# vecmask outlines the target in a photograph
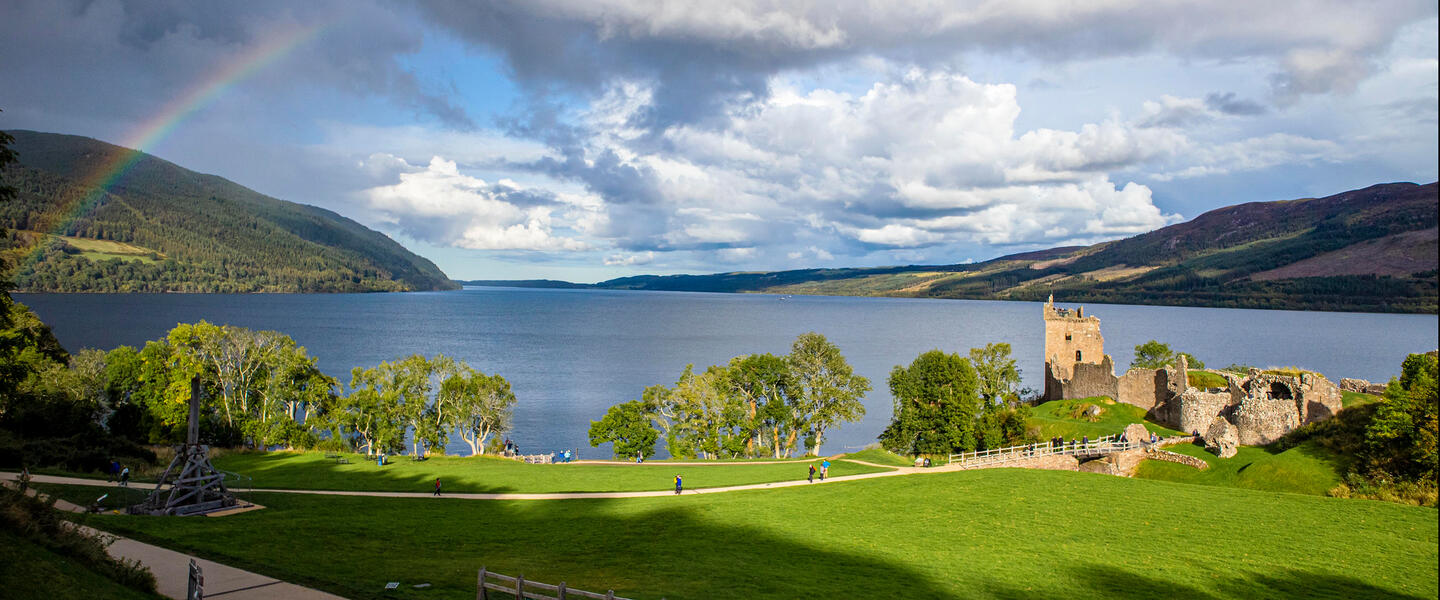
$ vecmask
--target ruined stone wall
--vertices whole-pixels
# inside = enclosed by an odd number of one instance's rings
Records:
[[[1220,392],[1211,392],[1190,388],[1180,395],[1171,398],[1155,408],[1151,413],[1154,418],[1161,423],[1184,432],[1197,432],[1204,433],[1216,416],[1233,403],[1235,399],[1230,391]]]
[[[1171,394],[1169,389],[1170,379],[1169,372],[1165,369],[1155,369],[1133,368],[1118,378],[1117,387],[1117,396],[1113,398],[1119,402],[1139,407],[1148,412],[1154,409],[1156,405],[1167,399]]]
[[[1208,468],[1208,464],[1202,459],[1196,457],[1165,450],[1155,449],[1146,451],[1145,459],[1164,461],[1187,465],[1200,470],[1204,470]]]
[[[1079,461],[1075,456],[1065,455],[1050,455],[1046,456],[1004,462],[961,467],[960,470],[969,470],[991,468],[1021,468],[1047,470],[1077,471],[1079,467]]]
[[[1118,395],[1118,379],[1113,372],[1113,364],[1109,356],[1105,356],[1099,364],[1077,363],[1073,366],[1073,370],[1071,378],[1063,384],[1063,398],[1081,398],[1103,396],[1115,399]]]

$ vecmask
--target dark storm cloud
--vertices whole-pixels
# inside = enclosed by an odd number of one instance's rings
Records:
[[[1254,101],[1238,98],[1234,92],[1212,93],[1206,95],[1205,103],[1208,108],[1225,114],[1239,116],[1249,116],[1262,115],[1268,112],[1264,106]]]
[[[59,122],[82,115],[113,121],[148,117],[161,107],[283,31],[324,25],[322,32],[246,83],[269,94],[297,89],[338,89],[344,92],[384,97],[417,113],[430,115],[453,129],[474,129],[474,121],[443,93],[432,92],[396,59],[419,50],[423,38],[417,28],[383,7],[367,2],[284,2],[206,3],[121,0],[108,2],[50,1],[0,3],[0,81],[6,82],[5,103],[25,108],[27,115]]]

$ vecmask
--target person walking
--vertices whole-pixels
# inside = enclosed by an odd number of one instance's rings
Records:
[[[824,481],[828,473],[828,469],[831,463],[827,460],[822,461],[821,465],[820,476],[821,481]]]
[[[128,487],[128,482],[130,475],[130,470],[128,466],[124,466],[120,474],[119,487]]]
[[[683,487],[683,483],[681,475],[677,474],[675,478],[675,494],[679,496],[682,492]]]
[[[815,478],[816,470],[815,466],[813,463],[809,465],[809,472],[808,479],[809,483],[813,483]]]
[[[434,491],[433,495],[437,497],[441,495],[441,488],[442,486],[440,478],[437,477],[434,484]]]

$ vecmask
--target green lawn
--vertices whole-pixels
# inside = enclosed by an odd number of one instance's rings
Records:
[[[1145,411],[1138,407],[1113,401],[1108,398],[1093,398],[1060,400],[1047,402],[1032,408],[1032,415],[1028,421],[1032,430],[1038,430],[1038,435],[1042,440],[1058,436],[1068,439],[1078,439],[1085,435],[1092,438],[1121,433],[1128,424],[1143,423],[1148,430],[1162,436],[1169,435],[1184,435],[1180,432],[1145,420]],[[1097,421],[1093,422],[1072,416],[1079,413],[1087,405],[1099,406],[1102,412]]]
[[[90,570],[75,560],[61,555],[8,531],[0,530],[0,597],[16,600],[53,600],[73,598],[94,598],[147,600],[161,597],[140,592],[122,585]]]
[[[1344,391],[1342,394],[1342,407],[1347,408],[1370,404],[1384,399],[1380,396],[1363,393]]]
[[[856,452],[844,454],[843,458],[848,459],[854,459],[875,464],[887,465],[900,467],[913,466],[913,459],[893,453],[883,449],[876,448],[872,448]]]
[[[1436,598],[1437,587],[1437,511],[1394,504],[1120,478],[1082,473],[996,469],[928,474],[725,494],[614,500],[486,501],[341,497],[256,493],[265,510],[215,519],[102,516],[89,518],[89,524],[353,598],[474,598],[474,573],[482,565],[501,573],[635,598],[1045,598]],[[402,582],[399,592],[387,596],[382,588],[387,581]],[[413,590],[414,583],[433,583],[431,590]]]
[[[1188,371],[1187,376],[1188,384],[1192,387],[1203,389],[1218,388],[1224,388],[1228,387],[1228,382],[1225,377],[1218,374],[1204,371]]]
[[[1211,466],[1207,469],[1199,470],[1175,463],[1156,461],[1144,461],[1137,470],[1135,477],[1212,486],[1235,487],[1282,492],[1322,495],[1341,482],[1344,465],[1342,458],[1311,441],[1282,452],[1274,453],[1270,448],[1243,446],[1239,447],[1235,456],[1223,460],[1199,446],[1189,444],[1169,447],[1169,450],[1202,458]]]
[[[421,492],[432,491],[435,478],[440,478],[445,492],[525,493],[628,491],[654,491],[672,489],[675,475],[680,474],[690,489],[805,479],[809,463],[818,465],[819,459],[773,464],[753,464],[726,462],[700,466],[651,461],[639,465],[569,464],[533,465],[507,459],[484,457],[436,457],[416,462],[407,457],[396,457],[383,468],[357,454],[346,455],[350,464],[340,464],[321,453],[257,452],[225,454],[212,460],[217,468],[253,477],[254,488]],[[875,472],[886,470],[833,459],[830,474],[834,476]]]

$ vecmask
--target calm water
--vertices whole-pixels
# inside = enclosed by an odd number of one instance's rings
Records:
[[[647,384],[673,384],[687,362],[701,369],[744,353],[786,353],[797,334],[817,330],[838,345],[859,374],[870,378],[874,389],[866,399],[867,417],[829,434],[824,450],[833,453],[871,443],[889,421],[892,403],[885,380],[890,370],[933,348],[960,353],[994,340],[1011,343],[1027,387],[1042,388],[1043,325],[1039,303],[652,292],[476,288],[453,292],[337,295],[83,295],[15,294],[48,322],[67,349],[137,346],[162,336],[177,323],[200,320],[287,333],[308,349],[325,372],[348,384],[350,369],[417,353],[450,355],[486,372],[506,376],[518,397],[512,437],[526,452],[576,448],[587,458],[608,454],[608,447],[588,448],[588,425],[613,404],[638,398]],[[1357,377],[1381,382],[1396,374],[1405,354],[1437,348],[1437,316],[1274,311],[1091,304],[1086,311],[1100,318],[1107,349],[1123,371],[1137,344],[1156,338],[1218,367],[1232,363],[1308,367],[1332,378]],[[464,444],[457,438],[448,450],[463,454]]]

